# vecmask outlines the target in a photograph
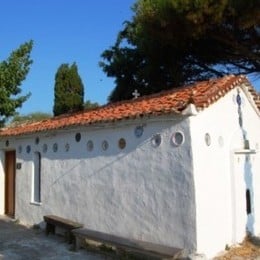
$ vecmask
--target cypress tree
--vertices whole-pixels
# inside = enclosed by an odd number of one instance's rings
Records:
[[[54,105],[53,110],[54,116],[57,116],[66,113],[78,111],[84,109],[84,87],[81,79],[78,73],[78,69],[76,63],[74,63],[70,66],[69,64],[62,64],[58,69],[55,76],[54,99]]]

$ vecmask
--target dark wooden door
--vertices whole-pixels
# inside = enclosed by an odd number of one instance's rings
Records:
[[[15,151],[7,151],[5,154],[5,214],[11,217],[14,217],[15,215],[15,166],[16,158]]]

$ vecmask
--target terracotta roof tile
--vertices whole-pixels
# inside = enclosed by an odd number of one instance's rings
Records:
[[[247,86],[249,92],[255,102],[256,106],[260,109],[260,98],[250,83],[245,76],[238,76],[230,75],[222,78],[207,80],[209,81],[198,82],[192,85],[174,89],[151,95],[142,97],[128,101],[119,102],[100,107],[93,110],[83,111],[76,113],[63,115],[38,122],[20,125],[15,127],[4,128],[0,132],[0,136],[12,136],[32,133],[64,128],[74,126],[83,125],[87,125],[105,122],[112,122],[124,119],[134,119],[140,117],[151,115],[160,115],[172,113],[177,114],[181,113],[190,103],[194,104],[197,109],[202,109],[210,105],[215,102],[227,93],[231,89],[243,83]]]

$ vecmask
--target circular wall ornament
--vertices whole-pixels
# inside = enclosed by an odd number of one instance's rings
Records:
[[[126,146],[126,140],[124,138],[120,138],[118,142],[118,145],[120,149],[124,149]]]
[[[76,132],[75,137],[76,142],[80,142],[81,138],[81,133],[77,133]]]
[[[43,148],[42,149],[44,153],[46,153],[48,149],[48,148],[47,144],[43,144]]]
[[[68,152],[70,148],[70,147],[69,143],[66,143],[65,146],[65,151]]]
[[[94,147],[94,145],[92,140],[89,140],[87,143],[87,149],[88,151],[92,151]]]
[[[31,151],[31,147],[32,146],[28,145],[26,147],[26,152],[29,154]]]
[[[105,139],[102,143],[102,148],[104,151],[108,149],[109,145],[107,141]]]
[[[53,150],[53,152],[57,152],[58,150],[58,144],[56,143],[54,143],[52,148]]]
[[[206,132],[205,137],[205,141],[207,146],[210,146],[211,144],[211,138],[208,132],[207,134]]]
[[[38,145],[40,141],[39,137],[36,137],[35,140],[35,144]]]
[[[158,147],[161,143],[162,139],[160,134],[157,134],[153,135],[153,136],[151,140],[152,144],[153,147]]]
[[[185,140],[184,135],[182,132],[178,131],[179,132],[175,132],[172,137],[172,142],[175,146],[179,146],[183,144]]]
[[[143,126],[136,126],[135,131],[135,136],[138,138],[142,136],[143,134]]]
[[[22,153],[22,147],[21,144],[18,148],[18,153]]]
[[[223,147],[224,145],[224,140],[222,136],[219,136],[218,141],[220,147]]]

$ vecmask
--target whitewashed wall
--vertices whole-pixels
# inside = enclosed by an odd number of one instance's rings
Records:
[[[237,88],[211,106],[190,119],[191,125],[191,134],[193,150],[194,172],[197,218],[197,241],[198,251],[204,253],[209,257],[213,256],[220,251],[225,249],[225,246],[242,241],[246,233],[246,226],[251,220],[253,228],[253,233],[256,234],[260,232],[260,225],[259,221],[260,213],[260,172],[259,153],[248,155],[249,169],[245,164],[245,154],[235,155],[235,150],[243,148],[243,138],[242,131],[239,125],[238,117],[238,106],[236,102]],[[241,91],[242,102],[241,111],[242,109],[243,126],[249,140],[252,149],[258,149],[260,142],[260,138],[259,134],[260,124],[259,118],[243,91]],[[253,214],[249,215],[246,214],[246,183],[250,179],[253,184]],[[210,144],[207,146],[206,139],[210,139]],[[207,133],[211,138],[206,138]]]
[[[92,229],[129,237],[192,250],[196,249],[196,218],[189,129],[187,120],[175,118],[170,119],[157,117],[157,119],[146,119],[99,127],[83,127],[70,132],[69,130],[46,135],[38,135],[40,139],[39,145],[35,144],[35,136],[13,139],[9,139],[10,147],[17,149],[17,162],[22,163],[22,168],[16,172],[16,216],[21,222],[29,224],[40,223],[43,219],[43,215],[54,214],[84,223],[85,227]],[[38,151],[42,156],[42,173],[41,177],[42,189],[42,205],[31,204],[32,188],[33,154]],[[185,137],[185,143],[177,148],[172,142],[172,135],[177,131],[182,131]],[[162,143],[157,147],[153,147],[152,136],[158,133],[162,136]],[[135,127],[144,123],[144,131],[141,137],[137,138],[134,133]],[[126,146],[124,150],[119,149],[117,141],[121,138],[125,138]],[[87,151],[86,144],[88,140],[92,140],[94,144],[93,152]],[[106,151],[102,150],[102,140],[108,140],[109,147]],[[81,133],[81,142],[75,142],[75,136],[77,132]],[[52,147],[54,143],[58,143],[58,152],[53,152]],[[64,151],[66,142],[70,145],[69,152]],[[48,151],[43,153],[43,144],[48,145]],[[31,145],[31,150],[28,154],[26,149],[27,145]],[[22,153],[19,152],[19,146],[22,146]],[[6,140],[2,140],[2,149]],[[4,175],[0,168],[0,176]]]

